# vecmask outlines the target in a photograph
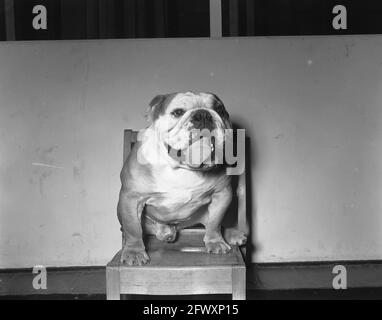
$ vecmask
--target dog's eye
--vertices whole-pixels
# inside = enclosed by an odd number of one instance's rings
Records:
[[[179,117],[181,116],[186,112],[182,109],[176,109],[171,112],[171,114],[175,117]]]

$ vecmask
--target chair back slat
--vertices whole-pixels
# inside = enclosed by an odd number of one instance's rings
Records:
[[[246,216],[246,169],[238,178],[238,184],[236,192],[237,197],[238,201],[238,228],[242,231],[248,233],[248,228]],[[130,129],[124,129],[124,140],[123,159],[123,163],[125,162],[132,148],[137,141],[138,132]]]

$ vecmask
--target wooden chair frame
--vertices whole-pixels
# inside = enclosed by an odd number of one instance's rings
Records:
[[[204,252],[181,252],[184,244],[193,239],[202,239],[205,230],[196,227],[179,231],[180,237],[179,244],[171,245],[160,243],[151,237],[154,253],[167,254],[165,262],[157,263],[153,262],[144,266],[126,266],[120,264],[120,250],[108,264],[106,268],[107,300],[119,300],[121,294],[181,295],[200,294],[232,294],[233,300],[244,300],[246,296],[246,270],[243,258],[245,254],[245,247],[239,248],[235,245],[228,255],[211,255]],[[245,172],[238,177],[237,197],[238,201],[238,217],[237,225],[240,230],[247,231],[246,206],[246,177]],[[126,128],[124,136],[123,163],[127,159],[132,147],[137,140],[137,132]],[[182,262],[188,259],[190,263]]]

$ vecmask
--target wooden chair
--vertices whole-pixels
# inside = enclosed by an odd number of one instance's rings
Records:
[[[173,243],[160,242],[155,236],[146,236],[145,241],[146,249],[150,257],[150,264],[142,266],[125,266],[120,263],[120,250],[107,265],[106,272],[107,300],[119,300],[121,294],[168,295],[220,294],[232,294],[233,300],[244,300],[246,296],[246,270],[243,255],[246,249],[233,246],[230,254],[222,255],[212,255],[204,252],[204,245],[203,241],[204,229],[198,228],[180,230],[177,241]],[[245,173],[238,177],[237,200],[238,206],[237,223],[240,230],[247,230],[246,221],[246,182]],[[137,140],[137,131],[124,130],[124,145],[123,160],[125,161],[132,147]]]

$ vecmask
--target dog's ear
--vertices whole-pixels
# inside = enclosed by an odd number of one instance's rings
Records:
[[[166,100],[167,96],[168,95],[163,95],[161,94],[154,97],[149,104],[149,108],[147,110],[146,116],[146,120],[150,122],[151,123],[156,119],[157,119],[159,115],[163,110],[162,108],[165,100]]]
[[[229,114],[226,109],[225,106],[218,96],[213,93],[209,93],[214,97],[214,104],[213,108],[221,117],[227,129],[232,129],[232,123],[231,123]]]
[[[229,114],[226,110],[225,106],[223,105],[225,104],[222,104],[223,112],[223,121],[225,124],[227,129],[232,129],[232,125]]]

